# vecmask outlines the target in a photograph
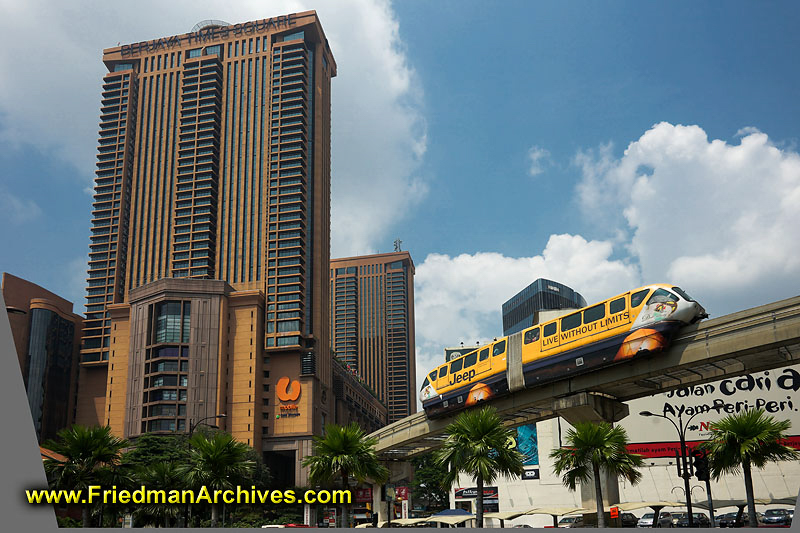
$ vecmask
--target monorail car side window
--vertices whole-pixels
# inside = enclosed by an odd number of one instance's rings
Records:
[[[549,337],[555,334],[556,334],[557,328],[557,324],[554,322],[544,326],[543,331],[543,336],[545,337]]]
[[[452,362],[450,368],[450,373],[452,374],[461,370],[464,360],[463,358],[459,358]]]
[[[609,313],[612,315],[620,312],[625,309],[625,296],[617,299],[610,302],[609,307]]]
[[[581,325],[581,313],[576,313],[561,319],[561,330],[562,332],[574,329]]]
[[[634,308],[639,306],[642,302],[649,292],[649,289],[644,289],[631,295],[631,307]]]
[[[448,366],[446,365],[439,369],[439,379],[440,379],[446,376],[448,371]]]
[[[483,361],[489,358],[489,348],[486,348],[480,351],[479,361]]]
[[[535,342],[539,340],[539,328],[537,327],[532,329],[525,332],[524,337],[524,344],[529,344]]]
[[[589,308],[584,311],[584,324],[586,324],[597,321],[605,316],[605,305],[606,304],[602,303]]]
[[[506,341],[504,340],[495,344],[493,350],[493,356],[498,356],[504,353],[505,351]]]
[[[429,379],[432,381],[437,379],[437,370],[433,370],[429,375]]]
[[[474,365],[477,361],[478,352],[476,351],[475,351],[465,356],[464,360],[464,364],[463,368],[465,369]]]
[[[679,300],[675,295],[664,289],[657,289],[649,299],[647,302],[647,305],[654,303],[676,302]]]

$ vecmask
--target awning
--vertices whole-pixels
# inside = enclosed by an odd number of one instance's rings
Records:
[[[617,507],[624,511],[629,511],[648,507],[652,508],[659,507],[661,508],[666,507],[684,507],[686,506],[685,502],[669,501],[648,501],[644,502],[628,502],[618,503],[609,507]]]
[[[391,522],[392,526],[396,524],[405,526],[408,525],[414,525],[425,522],[429,519],[427,518],[402,518],[400,519],[396,519]]]
[[[787,505],[796,506],[797,496],[791,496],[793,497],[777,498],[755,498],[754,501],[756,505]],[[727,507],[738,507],[747,505],[747,500],[736,499],[738,500],[713,500],[713,504],[715,510]],[[708,505],[706,500],[701,501],[699,500],[692,503],[693,507],[696,507],[708,510]],[[680,505],[685,506],[685,504]]]
[[[535,507],[524,513],[529,515],[536,514],[547,514],[557,516],[561,516],[581,513],[580,514],[592,512],[590,509],[575,507]]]
[[[527,511],[509,511],[505,512],[492,512],[484,513],[484,518],[488,518],[500,520],[512,520],[519,517],[527,514]]]
[[[470,514],[471,515],[462,515],[440,516],[433,516],[425,520],[427,522],[435,522],[444,523],[450,525],[457,525],[463,523],[467,521],[475,520],[475,516]]]

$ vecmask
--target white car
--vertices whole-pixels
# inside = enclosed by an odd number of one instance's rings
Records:
[[[659,515],[658,522],[655,527],[673,527],[672,518],[671,513],[663,511]],[[641,517],[637,523],[637,527],[641,528],[646,527],[654,527],[653,524],[654,513],[647,513]]]

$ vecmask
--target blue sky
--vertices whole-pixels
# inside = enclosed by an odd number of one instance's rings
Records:
[[[389,251],[397,236],[417,263],[417,356],[420,373],[441,359],[441,346],[500,335],[499,304],[537,277],[551,277],[571,285],[592,301],[649,281],[675,281],[694,294],[716,315],[797,294],[800,271],[800,159],[797,154],[800,82],[798,68],[800,8],[795,2],[491,2],[406,0],[394,3],[378,0],[245,2],[146,2],[117,6],[93,0],[71,3],[35,1],[4,4],[0,76],[0,269],[32,280],[82,305],[100,86],[102,47],[186,32],[199,20],[213,18],[236,22],[316,8],[338,63],[339,75],[333,82],[332,247],[334,256]]]

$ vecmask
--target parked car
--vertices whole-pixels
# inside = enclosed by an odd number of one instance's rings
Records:
[[[749,516],[747,512],[744,512],[739,523],[735,521],[737,513],[727,513],[719,522],[719,527],[723,528],[742,527],[747,527],[749,523]],[[756,516],[756,521],[758,526],[765,524],[763,514],[757,511]]]
[[[662,511],[659,515],[658,523],[654,526],[653,523],[654,513],[647,513],[640,518],[636,526],[640,528],[645,527],[661,527],[666,528],[673,527],[672,520],[672,516],[670,512]]]
[[[789,510],[780,508],[778,509],[770,509],[765,511],[763,519],[764,523],[770,525],[791,525],[792,518]]]
[[[692,513],[693,521],[693,527],[707,528],[711,527],[711,522],[707,515],[703,513]],[[683,515],[675,524],[676,527],[689,527],[689,518],[688,513],[683,513]]]
[[[715,527],[724,527],[721,523],[734,520],[738,512],[727,512],[729,513],[717,514],[715,517]],[[732,527],[730,526],[724,526],[727,527]]]
[[[637,526],[639,518],[632,513],[626,512],[620,513],[620,518],[622,527],[627,528],[633,528]]]
[[[683,518],[688,516],[688,513],[684,512],[680,512],[676,513],[671,513],[672,519],[672,523],[673,527],[676,527],[679,520]]]
[[[579,528],[584,527],[584,523],[583,516],[564,516],[558,523],[558,527],[565,528]]]

